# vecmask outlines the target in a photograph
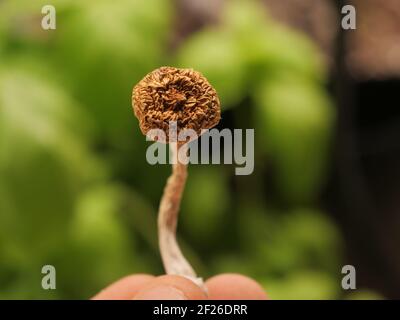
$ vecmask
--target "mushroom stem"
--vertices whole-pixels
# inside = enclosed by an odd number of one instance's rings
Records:
[[[170,143],[170,148],[172,156],[174,160],[171,174],[167,181],[159,207],[158,220],[159,245],[162,259],[166,273],[183,276],[191,280],[202,287],[203,287],[202,279],[197,277],[195,272],[183,255],[178,245],[176,238],[176,233],[178,216],[182,195],[185,187],[187,176],[187,165],[179,161],[178,152],[183,152],[179,149],[187,146],[179,147],[177,143]]]

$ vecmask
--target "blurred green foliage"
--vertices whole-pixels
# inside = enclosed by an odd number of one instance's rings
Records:
[[[271,20],[257,1],[228,1],[218,26],[207,27],[188,37],[174,52],[167,48],[172,33],[175,9],[172,2],[162,0],[80,1],[52,1],[57,10],[57,31],[45,31],[40,28],[41,8],[47,1],[0,1],[0,298],[88,298],[112,281],[130,273],[141,272],[158,274],[163,272],[157,246],[156,215],[159,198],[170,168],[166,166],[150,166],[145,159],[146,143],[132,114],[130,103],[132,86],[152,69],[169,64],[197,69],[203,73],[218,90],[223,107],[233,118],[232,126],[256,128],[256,169],[252,176],[236,177],[232,166],[212,165],[192,165],[182,205],[179,234],[183,250],[203,277],[222,272],[242,272],[257,279],[264,285],[271,298],[329,299],[343,297],[340,288],[341,240],[335,226],[317,206],[318,195],[325,180],[330,141],[335,115],[325,88],[326,77],[318,50],[306,37]],[[41,267],[46,264],[55,265],[57,272],[57,290],[47,292],[41,288]]]

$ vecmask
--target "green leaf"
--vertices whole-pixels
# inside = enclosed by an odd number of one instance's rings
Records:
[[[259,146],[270,155],[277,186],[284,197],[288,200],[294,202],[308,202],[316,196],[325,178],[331,134],[335,117],[335,113],[329,98],[322,88],[306,81],[302,78],[283,76],[261,84],[255,97],[257,106],[256,113],[256,132],[263,137],[258,140],[267,142]]]

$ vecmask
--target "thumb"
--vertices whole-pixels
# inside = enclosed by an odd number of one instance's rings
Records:
[[[207,299],[206,295],[201,288],[196,285],[195,283],[188,279],[180,276],[172,275],[165,275],[156,278],[152,280],[137,293],[133,298],[135,300],[198,300]]]

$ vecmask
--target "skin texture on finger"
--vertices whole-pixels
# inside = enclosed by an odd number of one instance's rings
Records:
[[[92,298],[92,300],[130,300],[141,290],[151,281],[156,278],[154,276],[145,274],[137,274],[133,275],[127,276],[113,283],[104,289],[99,293]]]
[[[180,276],[174,275],[164,275],[156,278],[147,283],[133,298],[135,300],[202,300],[207,298],[206,295],[201,288],[196,285],[195,283],[188,279]]]
[[[250,278],[239,274],[221,274],[211,278],[206,281],[206,286],[208,289],[208,295],[210,300],[267,300],[268,298],[264,290],[257,282]]]

